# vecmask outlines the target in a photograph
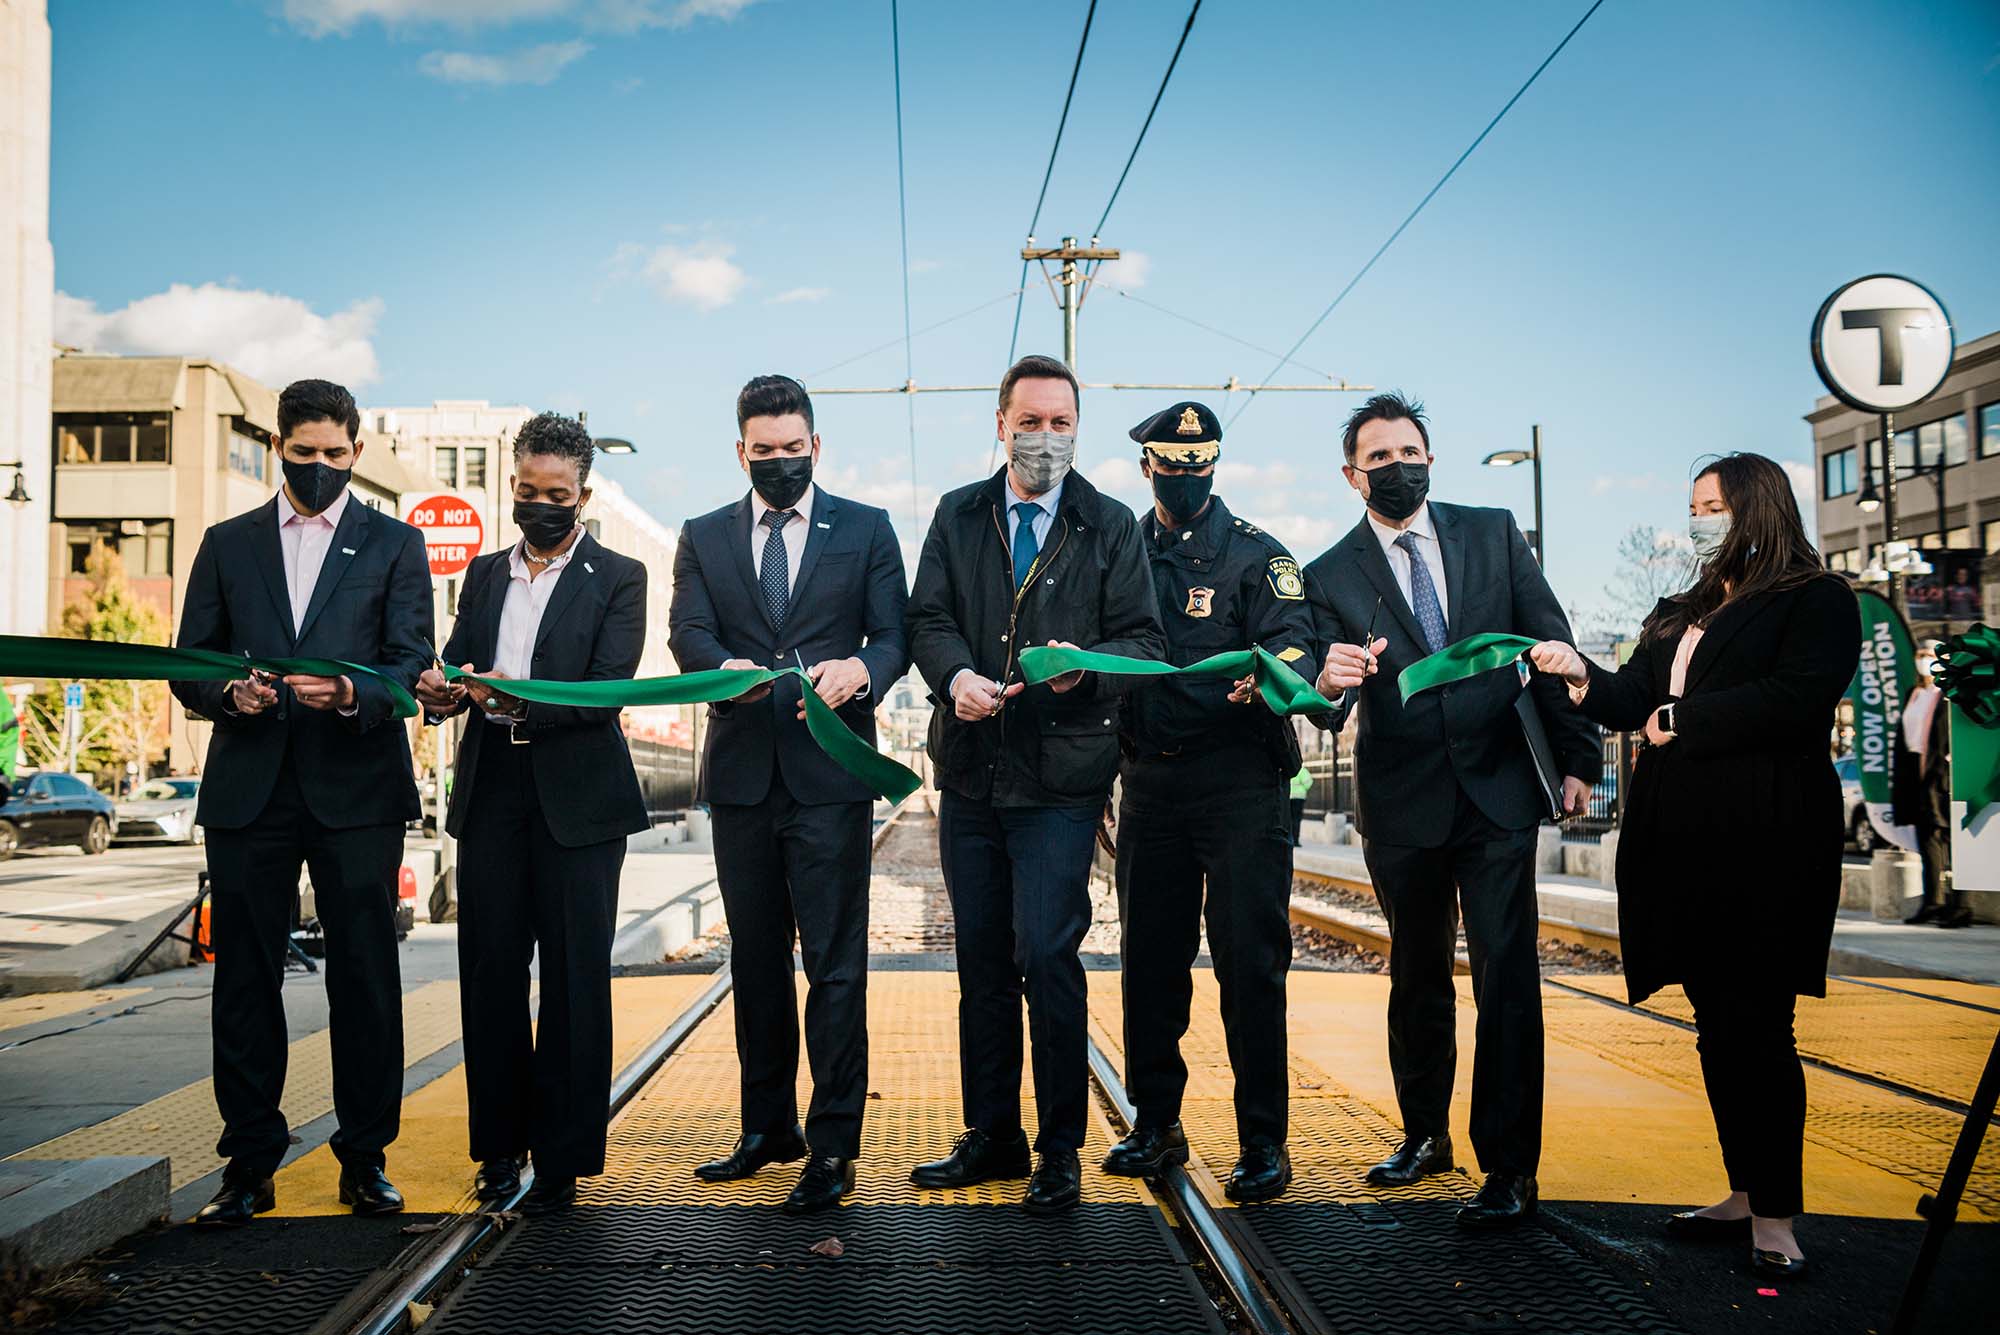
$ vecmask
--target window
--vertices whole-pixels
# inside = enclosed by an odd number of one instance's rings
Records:
[[[52,774],[46,776],[55,794],[63,798],[77,798],[90,796],[95,792],[94,788],[75,776],[67,774]]]
[[[239,418],[234,420],[228,443],[228,469],[233,472],[261,483],[267,480],[270,453],[266,439],[260,434],[253,434],[257,431]]]
[[[1857,573],[1860,569],[1859,550],[1854,548],[1839,550],[1825,553],[1826,566],[1829,570],[1844,573]]]
[[[1957,414],[1944,420],[1939,425],[1942,431],[1944,456],[1947,466],[1954,466],[1967,462],[1969,456],[1967,422],[1965,414]]]
[[[1984,550],[1989,553],[2000,552],[2000,521],[1987,521],[1982,524],[1982,545]]]
[[[149,463],[162,464],[170,462],[171,423],[168,417],[146,414],[106,413],[102,414],[59,414],[54,420],[54,447],[60,464],[117,463]]]
[[[87,574],[89,558],[97,546],[109,546],[118,550],[129,576],[171,576],[171,543],[172,523],[168,520],[97,520],[66,522],[70,575]]]
[[[1979,411],[1980,434],[1979,443],[1979,452],[1982,457],[2000,453],[2000,402],[1984,405]]]
[[[1949,530],[1945,536],[1945,544],[1947,548],[1971,549],[1973,545],[1972,532],[1969,526],[1960,526]]]
[[[457,447],[441,446],[435,450],[435,472],[439,479],[448,487],[457,487]]]
[[[1852,447],[1827,454],[1823,458],[1823,498],[1832,499],[1852,494],[1857,490],[1856,467],[1856,450]]]
[[[488,450],[484,447],[467,446],[463,451],[462,486],[468,489],[484,489],[487,484],[487,472]]]

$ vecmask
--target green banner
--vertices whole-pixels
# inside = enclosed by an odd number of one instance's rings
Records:
[[[483,676],[455,667],[444,668],[447,680],[467,679],[479,682],[520,700],[553,705],[606,708],[713,703],[727,701],[788,675],[801,679],[808,732],[830,759],[881,797],[898,804],[922,786],[922,778],[857,735],[814,690],[809,674],[797,666],[780,669],[725,669],[663,677],[565,682]]]
[[[1892,802],[1904,703],[1915,681],[1914,650],[1907,626],[1888,599],[1864,589],[1857,594],[1861,616],[1861,655],[1848,695],[1854,711],[1855,747],[1864,800],[1885,808]]]
[[[1073,671],[1092,671],[1109,675],[1219,677],[1235,680],[1254,675],[1258,695],[1273,712],[1281,716],[1322,713],[1334,710],[1337,706],[1320,695],[1313,686],[1279,658],[1261,647],[1217,654],[1181,668],[1162,662],[1076,649],[1045,647],[1024,648],[1019,657],[1023,679],[1035,685]]]
[[[1968,804],[1962,825],[1969,828],[1974,820],[1987,806],[2000,799],[2000,727],[1981,726],[1955,703],[1949,705],[1951,798]]]
[[[11,698],[4,690],[0,690],[0,778],[10,785],[17,772],[21,726]],[[4,800],[4,793],[0,793],[0,800]]]
[[[1398,688],[1404,703],[1419,692],[1469,678],[1512,664],[1539,642],[1535,638],[1505,633],[1482,633],[1470,636],[1410,665],[1398,677]]]
[[[371,668],[350,662],[320,658],[269,658],[230,655],[206,650],[114,641],[7,635],[0,637],[0,676],[60,679],[204,681],[231,681],[245,678],[252,669],[276,675],[363,676],[376,679],[391,696],[396,717],[412,717],[419,711],[414,698],[397,682]]]
[[[1989,805],[2000,798],[2000,631],[1977,623],[1961,635],[1950,637],[1940,657],[1936,676],[1949,705],[1951,798],[1968,804],[1963,823],[1967,827]]]

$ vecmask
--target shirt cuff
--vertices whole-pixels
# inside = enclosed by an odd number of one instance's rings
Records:
[[[1572,706],[1579,706],[1584,702],[1589,690],[1589,680],[1587,679],[1583,686],[1578,686],[1564,682]]]
[[[948,680],[946,691],[947,702],[955,702],[955,692],[956,684],[960,677],[971,671],[971,668],[962,668]]]

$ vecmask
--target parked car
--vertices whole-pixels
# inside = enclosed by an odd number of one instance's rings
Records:
[[[103,854],[118,829],[114,804],[79,775],[46,772],[15,777],[7,790],[4,804],[0,804],[0,860],[10,857],[19,847],[75,845],[88,854]]]
[[[195,819],[200,776],[168,776],[145,782],[126,799],[116,804],[117,827],[116,836],[119,842],[163,842],[193,845],[203,843],[203,831]]]
[[[1850,753],[1837,758],[1835,768],[1841,783],[1848,846],[1865,857],[1883,842],[1870,821],[1866,803],[1863,797],[1857,757]]]

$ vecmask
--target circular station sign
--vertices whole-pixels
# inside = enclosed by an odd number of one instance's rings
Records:
[[[478,506],[470,498],[448,493],[424,495],[405,504],[403,519],[422,532],[433,577],[447,577],[461,574],[481,551],[484,540],[484,523]]]
[[[1815,319],[1811,338],[1814,364],[1827,388],[1847,405],[1872,413],[1893,413],[1925,400],[1939,387],[1950,368],[1955,347],[1949,318],[1940,301],[1924,286],[1901,276],[1878,274],[1851,281],[1826,298]]]

